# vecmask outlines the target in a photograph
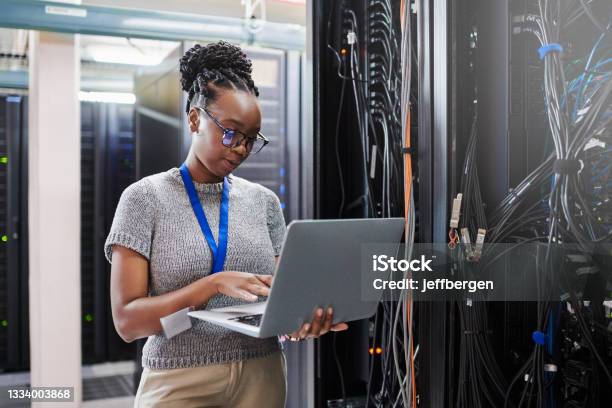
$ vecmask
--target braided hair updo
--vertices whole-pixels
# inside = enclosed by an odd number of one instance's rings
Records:
[[[212,84],[222,88],[243,90],[259,96],[259,92],[252,79],[252,64],[250,60],[239,47],[222,41],[203,46],[196,44],[185,53],[180,60],[180,68],[182,89],[189,94],[186,106],[187,114],[193,104],[197,103],[199,98],[194,98],[195,94],[203,97],[205,101],[214,101],[217,95],[214,89],[207,85]]]

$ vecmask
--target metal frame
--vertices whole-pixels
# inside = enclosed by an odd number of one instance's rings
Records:
[[[27,245],[27,234],[22,234],[27,227],[22,214],[23,184],[19,181],[22,176],[23,166],[21,151],[24,123],[23,113],[25,104],[25,98],[18,96],[6,96],[6,154],[9,158],[9,162],[6,166],[7,181],[6,186],[6,230],[4,234],[8,236],[7,247],[7,274],[6,278],[7,292],[7,304],[8,308],[6,317],[9,323],[7,346],[8,353],[6,357],[9,368],[13,369],[22,367],[27,363],[26,359],[29,343],[23,344],[23,340],[28,331],[27,320],[24,314],[28,314],[27,287],[27,268],[21,255],[23,245]],[[24,286],[27,294],[24,299]]]
[[[209,39],[213,40],[222,39],[229,41],[241,42],[282,49],[305,49],[305,28],[299,25],[264,22],[265,29],[251,30],[244,19],[196,15],[189,14],[84,5],[79,5],[33,0],[3,0],[0,27],[7,27],[73,33],[155,39],[175,41],[190,39],[198,40]]]
[[[102,104],[97,112],[94,113],[94,202],[94,215],[104,214],[105,197],[104,184],[105,173],[104,175],[105,166],[104,153],[107,149],[107,138],[108,104]],[[94,283],[94,288],[105,288],[108,277],[106,267],[106,259],[104,259],[104,243],[101,238],[104,234],[103,218],[96,217],[94,221],[94,261],[93,273]],[[105,316],[107,301],[107,294],[106,290],[95,290],[94,293],[95,304],[94,309],[96,317],[94,321],[96,333],[106,333],[105,320],[101,317]],[[106,334],[103,339],[95,338],[95,352],[99,355],[105,355],[105,347],[108,337]]]
[[[510,185],[509,176],[509,152],[510,148],[508,139],[509,123],[509,55],[510,27],[509,6],[507,2],[493,2],[485,0],[475,0],[478,13],[483,17],[479,19],[479,52],[482,60],[487,62],[479,69],[478,76],[479,102],[477,106],[479,122],[479,132],[487,137],[479,137],[478,148],[478,154],[479,160],[478,167],[480,174],[495,174],[495,177],[480,177],[480,183],[484,202],[498,203],[505,197],[509,190]]]
[[[433,198],[431,189],[433,173],[432,158],[432,109],[431,105],[432,95],[432,59],[431,55],[432,47],[431,43],[432,39],[430,34],[431,26],[429,21],[431,13],[429,0],[420,0],[417,24],[418,90],[418,176],[419,200],[418,204],[419,212],[419,242],[432,242],[433,237],[432,233],[433,217]]]
[[[300,216],[302,218],[309,219],[314,217],[314,149],[313,128],[314,124],[313,97],[314,74],[313,73],[313,44],[311,38],[313,34],[313,19],[312,0],[306,0],[306,6],[307,14],[306,25],[307,39],[304,58],[302,58],[301,79],[302,88],[301,97],[301,151],[302,168],[301,179],[301,195],[302,199]]]
[[[301,137],[301,123],[300,112],[302,105],[302,101],[295,98],[302,90],[301,84],[302,78],[301,53],[295,51],[287,52],[286,59],[285,79],[286,87],[285,91],[286,111],[286,142],[285,146],[288,159],[286,166],[289,180],[292,180],[287,186],[287,194],[289,206],[288,211],[292,218],[300,218],[301,206],[299,201],[300,197],[301,183],[300,171],[301,167],[300,147]]]
[[[109,84],[107,79],[93,76],[81,76],[80,90],[85,91],[112,92],[131,92],[133,85],[131,81],[117,80],[116,86]],[[26,89],[27,91],[29,85],[28,80],[28,70],[17,71],[0,70],[0,88],[5,88],[13,90],[17,89],[21,90]]]
[[[290,187],[289,193],[291,213],[300,219],[313,219],[313,142],[312,79],[313,75],[312,62],[312,43],[308,41],[306,47],[306,53],[289,52],[287,58],[287,91],[288,101],[293,88],[296,84],[299,91],[300,99],[299,104],[288,106],[287,119],[287,135],[298,134],[299,138],[289,137],[287,144],[290,159],[289,174],[297,174],[300,182]],[[287,389],[286,408],[315,408],[315,360],[314,341],[303,342],[286,344],[285,351],[287,358]],[[312,0],[307,0],[307,32],[312,34]]]
[[[419,183],[419,220],[420,232],[418,238],[420,242],[445,242],[448,218],[448,208],[452,166],[449,165],[454,147],[450,125],[452,121],[452,66],[451,39],[452,5],[450,0],[421,0],[419,4],[418,27],[418,59],[419,99],[418,103],[419,121],[418,143]],[[450,403],[449,377],[448,368],[450,363],[448,342],[449,338],[449,306],[442,302],[421,303],[418,306],[418,333],[420,350],[419,359],[419,390],[421,405],[427,408],[446,408]]]

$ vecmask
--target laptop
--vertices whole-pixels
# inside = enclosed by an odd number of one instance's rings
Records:
[[[317,307],[333,306],[334,312],[333,323],[353,321],[370,317],[374,314],[380,301],[362,301],[361,278],[361,244],[395,243],[399,246],[404,227],[404,218],[387,218],[383,219],[294,220],[288,226],[270,292],[266,301],[227,307],[189,312],[190,316],[254,337],[263,338],[292,332],[300,328],[303,323],[310,322]]]

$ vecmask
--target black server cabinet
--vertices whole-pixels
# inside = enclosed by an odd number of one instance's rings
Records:
[[[27,157],[24,153],[27,149],[27,97],[16,95],[0,95],[0,371],[12,371],[28,369],[29,363],[28,290],[27,245],[27,176]]]
[[[314,212],[315,218],[354,218],[403,216],[403,179],[401,161],[401,119],[400,106],[397,102],[400,94],[401,80],[392,81],[399,71],[399,54],[400,1],[386,1],[338,0],[312,2],[312,18],[313,70]],[[367,406],[366,395],[374,400],[383,380],[381,373],[384,355],[373,351],[379,347],[383,316],[381,307],[380,319],[367,319],[351,322],[346,332],[326,335],[315,341],[315,406]],[[383,174],[383,152],[387,148],[389,154],[399,166],[392,164],[389,179],[392,186],[386,190]],[[381,396],[383,402],[389,396]]]
[[[246,47],[245,52],[253,62],[255,73],[255,80],[260,93],[259,98],[262,114],[262,132],[270,142],[261,152],[247,159],[233,174],[258,183],[269,188],[279,196],[286,220],[292,217],[288,210],[288,197],[287,190],[288,178],[287,125],[286,120],[287,98],[295,98],[299,95],[285,95],[286,85],[285,53],[281,51],[267,50],[251,50]]]
[[[488,223],[499,221],[491,218],[502,199],[514,196],[512,190],[548,156],[553,149],[544,90],[544,63],[538,54],[537,21],[543,10],[554,10],[560,4],[560,20],[548,18],[563,25],[560,34],[561,59],[566,76],[580,80],[568,84],[570,93],[580,87],[579,98],[594,77],[606,74],[609,82],[610,44],[609,37],[610,1],[587,2],[520,0],[455,2],[447,0],[418,0],[413,2],[417,30],[416,48],[419,63],[414,66],[418,78],[412,87],[418,90],[418,141],[414,159],[418,162],[416,191],[418,195],[418,241],[423,242],[447,242],[451,200],[461,187],[464,159],[473,126],[478,134],[475,165],[482,204]],[[462,317],[472,314],[465,305],[439,302],[416,304],[416,340],[419,345],[417,372],[418,406],[439,408],[457,405],[461,388],[480,391],[484,406],[501,406],[485,399],[486,390],[479,387],[500,370],[507,384],[492,397],[503,400],[510,382],[516,377],[514,392],[525,384],[520,368],[534,349],[532,334],[537,329],[534,304],[528,302],[488,304],[477,310],[488,314],[483,332],[492,346],[471,361],[482,365],[478,373],[486,372],[486,380],[458,375],[466,366],[466,356],[461,350],[471,332],[462,331]],[[364,190],[360,180],[359,154],[343,144],[339,156],[334,157],[334,139],[339,137],[334,125],[335,117],[341,118],[342,142],[359,130],[350,127],[357,119],[346,112],[353,106],[347,104],[339,112],[341,88],[340,71],[329,44],[337,48],[346,33],[342,13],[352,10],[360,21],[367,12],[365,1],[313,2],[314,114],[316,217],[337,217],[340,198],[333,183],[342,171],[351,172],[353,178],[345,189],[354,197]],[[610,386],[593,356],[595,347],[588,344],[576,326],[577,313],[565,310],[565,303],[556,302],[550,315],[558,320],[557,346],[546,357],[558,364],[559,371],[547,387],[564,406],[599,406],[609,400]],[[602,147],[597,153],[603,156],[590,169],[585,165],[587,189],[592,187],[598,200],[594,206],[609,238],[609,170]],[[333,365],[325,362],[333,357],[332,346],[321,338],[317,352],[317,406],[323,406],[330,395],[338,395],[339,387]],[[609,327],[610,315],[603,316],[600,300],[583,306],[604,362],[612,367]],[[531,190],[528,197],[537,203],[551,188],[546,183]],[[609,138],[609,126],[600,130],[596,137]],[[554,396],[545,396],[547,406],[555,406]],[[589,109],[572,112],[575,120]],[[539,226],[547,224],[545,217],[538,220]],[[356,378],[355,372],[350,372],[349,381]],[[580,82],[581,73],[590,80]],[[496,225],[488,225],[490,234]],[[607,83],[600,76],[598,84]],[[462,406],[476,406],[469,401]],[[591,142],[602,144],[595,137]]]
[[[127,360],[133,358],[135,350],[134,345],[125,343],[116,333],[112,319],[110,303],[110,265],[105,259],[103,249],[105,239],[111,227],[115,209],[122,191],[135,180],[134,150],[134,105],[106,103],[81,102],[81,286],[82,308],[82,349],[83,363],[92,363],[108,361]]]
[[[81,192],[82,228],[81,237],[82,350],[84,363],[132,359],[135,346],[124,343],[115,332],[110,311],[109,292],[110,267],[104,258],[102,247],[110,226],[116,205],[124,188],[134,181],[134,171],[133,106],[101,103],[83,102],[81,106],[82,123],[81,148],[81,161],[82,169]],[[0,100],[0,308],[0,371],[29,370],[27,207],[28,187],[27,180],[27,98],[19,95],[1,95]]]
[[[179,46],[167,56],[163,62],[156,66],[143,69],[134,76],[134,92],[136,96],[135,115],[135,140],[136,176],[137,180],[150,175],[165,171],[173,167],[178,167],[185,158],[189,148],[190,139],[184,136],[183,129],[183,123],[185,119],[184,107],[178,69],[181,47]]]
[[[420,205],[433,207],[442,205],[448,215],[452,197],[456,194],[464,170],[462,166],[473,118],[477,115],[476,125],[478,136],[476,164],[489,232],[495,228],[491,217],[502,199],[509,196],[521,181],[547,158],[553,149],[550,133],[544,93],[544,62],[539,58],[536,20],[540,13],[537,0],[514,0],[498,1],[474,0],[459,4],[445,0],[420,1],[419,32],[419,88],[428,92],[422,92],[420,101],[419,162],[428,158],[434,165],[432,183],[420,183],[423,189],[435,192],[438,184],[445,186],[447,193],[438,200],[426,201],[431,195],[422,194]],[[456,405],[458,390],[471,382],[459,383],[458,376],[461,358],[460,345],[466,334],[460,331],[459,305],[436,307],[420,305],[421,310],[418,321],[420,339],[418,388],[423,407],[442,407]],[[493,346],[492,358],[499,367],[507,383],[511,382],[535,347],[531,335],[537,328],[535,302],[496,302],[483,307],[488,315],[488,337]],[[564,64],[571,62],[584,65],[580,60],[590,51],[599,34],[592,26],[585,12],[580,13],[581,3],[549,2],[549,6],[561,4],[564,13],[577,8],[571,27],[562,27],[560,40],[564,48],[562,59]],[[559,372],[549,391],[559,394],[561,378],[575,376],[571,368],[564,368],[566,355],[563,336],[577,330],[564,328],[568,321],[559,316],[569,316],[562,311],[556,314],[559,323],[558,343],[550,358],[559,366]],[[427,222],[433,229],[433,241],[448,229],[448,217],[434,217]],[[601,19],[609,9],[609,2],[589,2],[589,7],[600,12]],[[535,201],[551,187],[547,185],[540,189],[531,190],[529,198]],[[436,177],[437,162],[445,162],[448,172]],[[607,396],[610,389],[601,375],[599,393]],[[565,389],[566,396],[585,386],[573,384]],[[609,346],[601,341],[604,358],[609,362]],[[525,383],[520,375],[513,392]],[[584,371],[575,378],[588,378]],[[555,303],[554,309],[566,305]],[[552,396],[546,406],[554,404]],[[425,149],[427,140],[431,149]]]

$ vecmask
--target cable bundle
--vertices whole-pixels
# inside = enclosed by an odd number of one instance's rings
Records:
[[[408,2],[401,1],[399,14],[394,10],[389,0],[369,1],[370,31],[369,63],[371,80],[369,90],[369,112],[366,117],[371,121],[367,128],[370,132],[370,144],[373,154],[369,157],[371,169],[378,167],[372,161],[378,160],[382,169],[381,210],[379,216],[397,216],[402,204],[405,221],[404,259],[411,259],[416,227],[412,175],[410,124],[411,83],[413,61],[416,57],[412,44],[412,28],[410,6]],[[389,407],[416,407],[417,402],[415,360],[419,348],[414,346],[413,327],[414,305],[410,291],[402,291],[398,302],[384,302],[375,318],[375,333],[381,332],[380,337],[374,337],[372,346],[381,345],[382,351],[380,368],[382,383],[376,393],[371,388],[374,365],[374,354],[370,362],[371,371],[367,394],[368,406]],[[399,19],[402,35],[397,34],[396,25]],[[403,179],[403,185],[397,183]],[[371,178],[375,178],[372,170]]]
[[[547,114],[553,147],[552,160],[552,172],[548,173],[550,193],[546,195],[547,203],[547,251],[539,283],[544,287],[557,268],[551,254],[559,244],[576,243],[584,254],[591,254],[598,243],[609,241],[612,236],[611,224],[601,217],[597,196],[602,197],[602,188],[610,192],[609,186],[600,184],[594,189],[595,184],[602,182],[601,173],[593,175],[591,171],[604,161],[610,162],[612,157],[606,147],[612,140],[609,127],[612,116],[612,83],[609,79],[611,55],[610,41],[605,45],[604,39],[610,35],[610,18],[605,24],[600,21],[586,1],[565,3],[549,0],[539,0],[540,15],[535,21],[538,27],[534,32],[541,43],[540,57],[544,62],[544,93]],[[534,379],[524,384],[517,406],[530,406],[532,398],[538,407],[544,406],[547,399],[545,395],[554,378],[546,380],[544,369],[546,361],[554,357],[543,345],[536,344],[524,369],[515,376],[513,384],[526,375]],[[599,34],[589,55],[583,65],[580,61],[565,62],[563,58],[564,51],[562,33],[581,15],[587,16]],[[580,324],[583,338],[612,387],[612,379],[608,365],[603,359],[593,341],[590,327],[583,315],[583,303],[570,287],[564,287],[568,292],[569,302]],[[551,302],[540,301],[538,305],[537,331],[545,331],[553,322]],[[548,397],[549,403],[554,403],[554,397]],[[506,400],[513,391],[511,385]],[[576,76],[568,79],[570,73]]]
[[[397,68],[402,64],[402,57],[395,25],[395,20],[398,15],[397,11],[393,14],[391,2],[387,0],[376,0],[369,3],[368,11],[370,19],[369,26],[370,45],[368,54],[370,71],[369,104],[368,108],[372,122],[371,131],[371,152],[382,151],[382,167],[381,210],[380,216],[387,217],[400,214],[402,201],[400,184],[396,182],[402,179],[402,106],[402,100],[400,96],[402,83],[401,71]],[[378,167],[376,163],[371,164],[370,178],[374,178]]]
[[[487,229],[487,243],[513,243],[512,248],[529,243],[541,243],[546,245],[545,253],[534,257],[538,270],[536,281],[539,299],[549,299],[556,288],[550,284],[562,268],[559,252],[562,245],[574,242],[583,254],[592,254],[599,244],[610,243],[612,236],[611,204],[612,186],[609,181],[609,166],[612,161],[612,133],[609,128],[612,117],[612,82],[609,77],[612,70],[611,22],[608,4],[608,20],[604,22],[593,10],[596,1],[567,2],[558,0],[538,0],[539,15],[527,18],[535,27],[524,31],[534,33],[540,42],[539,56],[543,65],[543,93],[548,123],[551,150],[544,152],[544,160],[497,205],[487,218],[484,214],[475,163],[475,148],[477,141],[477,117],[475,113],[464,160],[460,189],[462,200],[460,227],[472,234],[478,229]],[[531,353],[507,386],[491,350],[487,334],[487,306],[474,301],[471,305],[458,304],[462,334],[456,407],[500,406],[499,399],[502,395],[503,407],[555,407],[554,387],[562,381],[555,368],[562,361],[555,361],[555,351],[552,344],[560,325],[559,304],[541,300],[536,305],[536,325]],[[568,304],[584,345],[589,351],[594,363],[592,374],[597,385],[598,367],[611,387],[610,362],[606,362],[593,336],[606,334],[600,326],[580,297],[564,284]],[[569,47],[563,33],[584,19],[591,22],[596,35],[590,54],[567,62],[564,57]],[[566,407],[584,406],[565,394]],[[593,403],[595,397],[587,392],[586,403]],[[482,274],[493,261],[489,261],[481,269]]]
[[[333,47],[330,38],[336,27],[332,27],[333,11],[329,16],[327,27],[327,46],[337,62],[337,75],[341,82],[335,130],[335,156],[339,175],[341,200],[338,212],[339,218],[358,205],[365,204],[364,217],[390,217],[403,215],[406,220],[405,232],[406,252],[404,256],[409,259],[415,234],[415,217],[410,154],[405,154],[410,148],[410,88],[412,72],[411,67],[416,55],[411,46],[410,8],[402,2],[401,11],[389,0],[375,0],[367,3],[367,26],[362,24],[348,2],[344,1],[339,6],[331,4],[333,10],[341,10],[341,47]],[[416,407],[416,393],[414,359],[418,349],[414,347],[412,334],[413,308],[409,293],[403,292],[397,302],[383,301],[374,319],[374,334],[370,350],[381,349],[381,354],[371,353],[370,372],[367,393],[368,406],[391,407]],[[362,172],[357,175],[364,183],[363,195],[356,200],[347,203],[348,184],[343,172],[339,143],[343,129],[342,116],[350,110],[357,120],[358,135],[347,135],[348,143],[359,143]],[[376,368],[380,368],[380,388],[372,389],[372,380]],[[336,355],[343,397],[346,401],[346,392],[339,360]],[[404,22],[403,36],[399,32],[400,20]]]
[[[485,406],[499,406],[505,394],[507,383],[495,358],[490,339],[488,324],[488,307],[481,301],[477,293],[466,302],[456,302],[455,307],[459,322],[459,355],[457,385],[453,407],[462,408],[477,408]],[[473,85],[474,95],[469,98],[476,102],[471,106],[472,119],[461,174],[459,191],[461,194],[460,217],[457,221],[458,232],[452,227],[448,235],[462,241],[467,246],[477,238],[477,233],[486,235],[487,223],[480,188],[480,183],[477,168],[478,120],[477,108],[478,92],[476,84]],[[474,27],[470,35],[470,56],[473,60],[478,49],[477,32]],[[453,251],[460,275],[464,272],[465,258],[458,256],[458,251]],[[476,64],[472,64],[471,78],[476,78]]]

